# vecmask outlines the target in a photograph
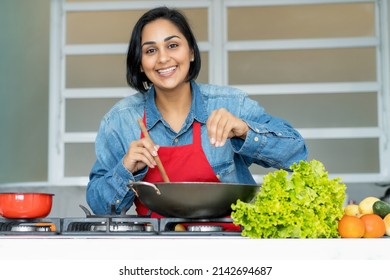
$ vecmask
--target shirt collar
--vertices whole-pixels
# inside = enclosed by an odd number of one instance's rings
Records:
[[[192,102],[190,112],[187,121],[191,119],[191,124],[195,120],[201,123],[206,123],[208,116],[205,103],[201,92],[198,85],[193,81],[191,81],[192,98]],[[146,103],[145,110],[147,118],[146,122],[146,126],[149,131],[154,125],[160,121],[163,121],[160,113],[157,108],[155,101],[155,89],[153,85],[146,93]]]

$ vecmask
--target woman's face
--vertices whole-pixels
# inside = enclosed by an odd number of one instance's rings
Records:
[[[144,26],[142,33],[142,39],[141,43],[142,47],[142,53],[141,66],[145,74],[154,85],[157,91],[160,90],[174,90],[185,84],[186,79],[188,75],[191,60],[193,60],[193,51],[191,50],[185,37],[174,24],[167,20],[163,19],[158,19]]]

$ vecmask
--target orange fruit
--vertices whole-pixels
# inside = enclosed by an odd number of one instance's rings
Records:
[[[364,222],[365,226],[365,234],[362,236],[365,238],[378,238],[384,236],[386,229],[385,223],[381,217],[379,215],[375,214],[366,214],[360,217],[360,219]]]
[[[360,238],[364,236],[365,232],[365,223],[358,217],[356,216],[344,215],[338,223],[338,231],[341,237],[344,238]]]

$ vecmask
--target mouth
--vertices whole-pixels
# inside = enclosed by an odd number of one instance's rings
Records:
[[[175,71],[177,67],[178,66],[172,66],[172,67],[161,69],[157,70],[157,72],[161,75],[165,75],[163,76],[169,75]]]

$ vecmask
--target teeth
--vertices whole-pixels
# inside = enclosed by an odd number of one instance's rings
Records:
[[[174,70],[176,67],[174,67],[176,66],[165,69],[158,70],[159,73],[161,74],[165,74],[170,72]]]

